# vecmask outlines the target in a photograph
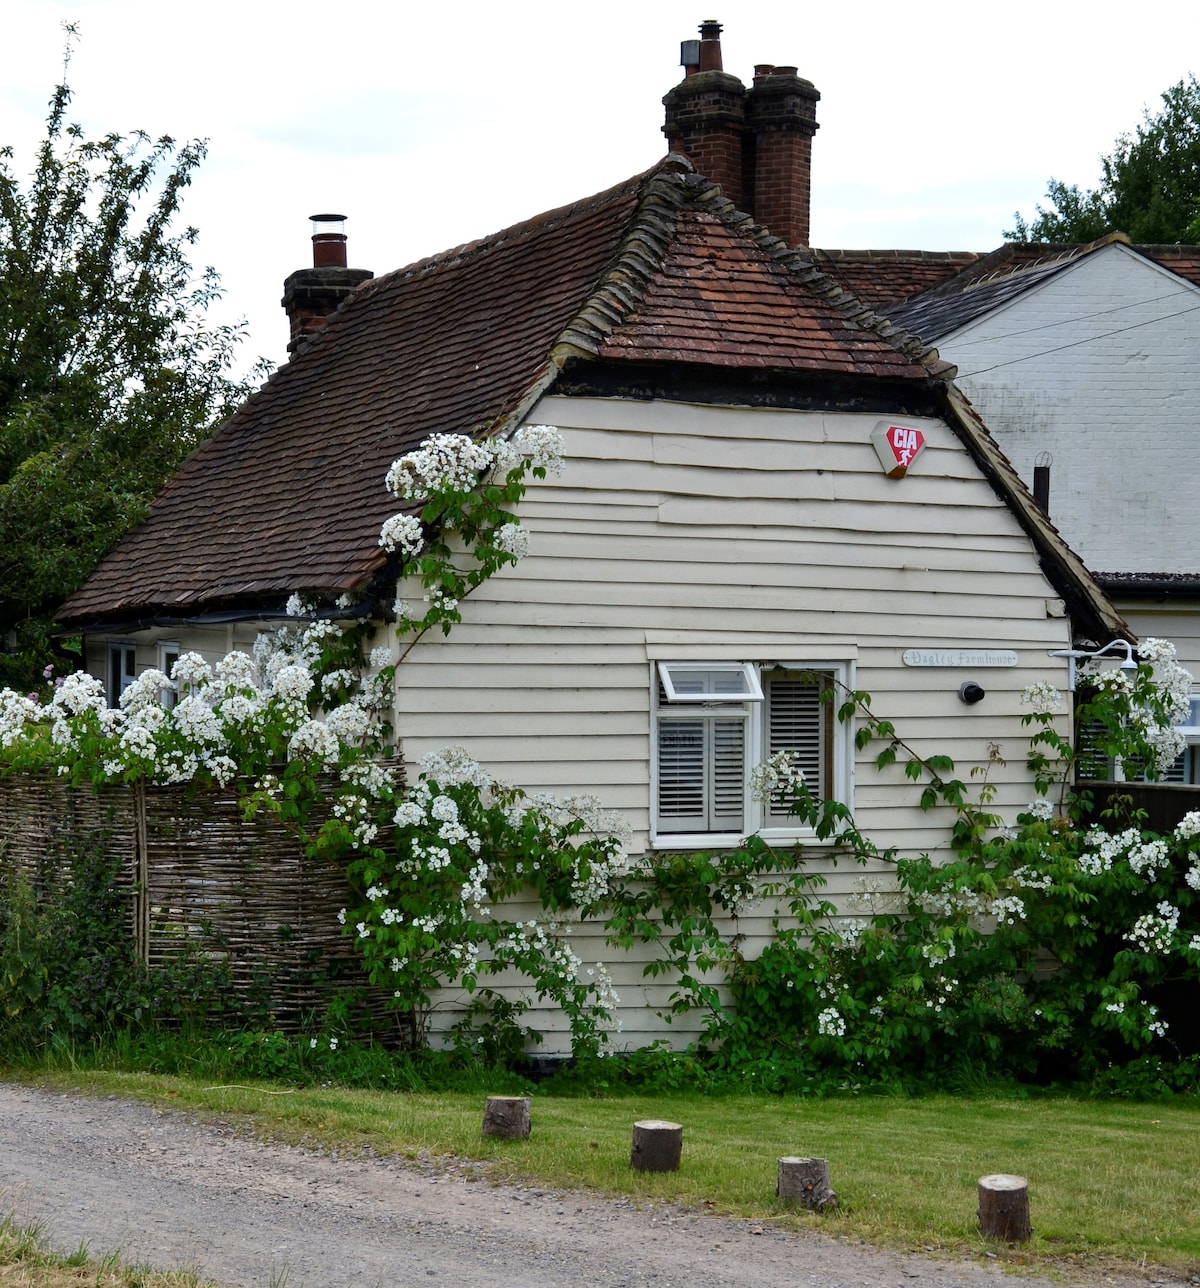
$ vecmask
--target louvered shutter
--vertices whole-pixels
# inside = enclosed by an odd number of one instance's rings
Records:
[[[705,719],[660,720],[658,727],[658,812],[660,829],[667,832],[707,831],[705,803]]]
[[[1189,759],[1189,750],[1185,749],[1161,778],[1161,782],[1180,785],[1188,783]]]
[[[709,830],[716,832],[740,831],[744,824],[745,740],[745,720],[716,719],[710,722],[713,751],[711,759],[712,769],[712,806]]]
[[[1113,762],[1103,751],[1104,735],[1104,726],[1098,721],[1084,721],[1078,725],[1076,733],[1076,747],[1075,774],[1077,780],[1090,780],[1109,781],[1113,775]]]
[[[766,705],[766,749],[768,756],[783,751],[793,751],[804,774],[806,783],[816,800],[826,799],[830,788],[832,705],[821,699],[822,679],[811,674],[784,674],[771,677],[765,687]],[[767,823],[774,826],[787,825],[789,801],[781,794],[769,803]]]

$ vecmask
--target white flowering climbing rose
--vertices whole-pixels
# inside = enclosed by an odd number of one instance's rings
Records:
[[[384,476],[387,489],[401,500],[420,507],[419,513],[410,508],[388,517],[380,529],[379,544],[390,553],[403,555],[405,575],[415,577],[421,585],[420,609],[407,599],[397,598],[395,614],[400,630],[417,635],[437,625],[446,633],[461,617],[461,601],[494,573],[527,557],[530,539],[513,509],[523,496],[528,475],[540,478],[563,469],[563,440],[556,427],[544,425],[520,426],[509,439],[442,433],[429,436],[419,447],[394,461]],[[467,564],[451,550],[451,538],[455,534],[470,534]]]

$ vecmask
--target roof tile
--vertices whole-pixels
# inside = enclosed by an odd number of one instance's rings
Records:
[[[367,588],[388,564],[377,533],[395,505],[382,483],[389,463],[432,433],[502,428],[529,406],[568,356],[928,382],[949,370],[923,344],[881,319],[816,268],[808,254],[793,251],[726,202],[719,189],[676,157],[596,196],[362,284],[286,365],[192,456],[155,502],[147,521],[125,538],[59,612],[63,625],[135,621],[279,602],[295,589],[335,594]]]

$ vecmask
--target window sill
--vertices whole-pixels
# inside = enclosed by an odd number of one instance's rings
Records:
[[[650,841],[650,850],[668,852],[733,849],[743,844],[748,836],[728,833],[714,834],[686,834],[653,836]],[[808,828],[782,829],[761,829],[748,835],[755,835],[771,846],[788,846],[796,843],[825,845],[830,843],[817,841],[815,830]]]

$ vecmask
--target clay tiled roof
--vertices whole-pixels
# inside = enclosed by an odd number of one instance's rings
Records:
[[[893,304],[938,286],[975,264],[982,256],[974,251],[942,252],[906,250],[839,250],[813,249],[810,253],[815,265],[840,286],[872,308]]]
[[[155,502],[147,522],[127,536],[59,613],[64,625],[96,617],[186,616],[205,610],[261,602],[305,588],[335,593],[363,587],[384,564],[378,528],[397,506],[382,484],[390,462],[434,431],[465,432],[510,413],[544,372],[552,344],[609,263],[638,202],[640,182],[636,179],[599,196],[364,284],[348,299],[326,325],[190,459]]]
[[[515,423],[551,382],[567,356],[744,367],[819,375],[929,381],[947,371],[936,355],[875,316],[725,200],[718,189],[676,157],[651,171],[594,197],[363,284],[285,366],[194,454],[155,502],[147,522],[126,537],[59,612],[63,626],[146,623],[280,606],[291,591],[364,591],[386,567],[377,532],[396,505],[382,484],[389,463],[433,432],[468,432],[481,424],[501,431]]]
[[[1135,244],[1134,249],[1170,271],[1175,273],[1196,285],[1200,286],[1200,246],[1178,244],[1172,245]]]
[[[640,302],[599,347],[599,357],[662,362],[699,361],[722,367],[813,371],[895,378],[923,378],[930,374],[916,353],[901,351],[874,330],[864,328],[842,310],[827,287],[796,272],[794,266],[736,226],[730,226],[712,212],[692,209],[677,213],[674,240],[647,283]]]

